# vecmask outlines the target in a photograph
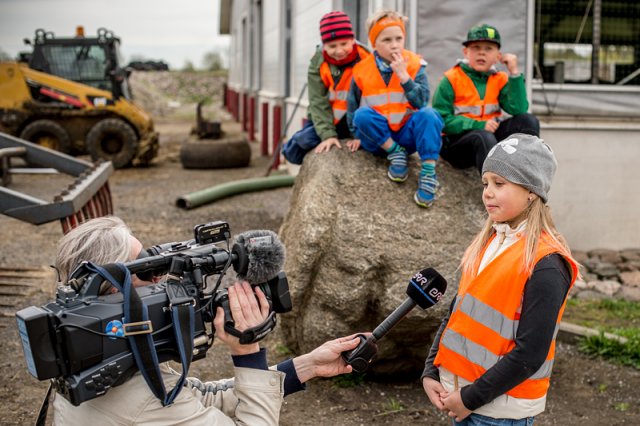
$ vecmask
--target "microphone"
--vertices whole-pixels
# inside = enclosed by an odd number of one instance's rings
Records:
[[[232,253],[237,255],[237,260],[233,264],[238,280],[245,280],[252,284],[262,283],[272,279],[283,269],[285,258],[285,247],[275,232],[268,230],[251,230],[238,234],[235,238]]]
[[[424,309],[428,308],[439,302],[446,290],[447,284],[446,280],[433,268],[426,268],[413,276],[410,281],[406,291],[408,298],[374,329],[371,336],[368,337],[359,333],[360,343],[356,348],[350,351],[342,352],[342,358],[347,364],[351,365],[354,371],[359,372],[364,372],[368,367],[373,357],[377,352],[377,347],[376,342],[383,337],[417,305]]]
[[[374,330],[372,334],[375,340],[379,340],[385,335],[413,309],[418,304],[423,310],[428,308],[440,301],[447,287],[447,282],[439,273],[432,268],[427,268],[415,274],[411,279],[407,288],[406,292],[409,297],[397,308],[381,323]]]

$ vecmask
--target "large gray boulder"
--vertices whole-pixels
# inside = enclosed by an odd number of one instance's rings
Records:
[[[457,267],[464,250],[481,226],[484,219],[479,175],[475,169],[459,171],[440,160],[437,170],[440,187],[435,204],[428,210],[415,205],[413,194],[417,186],[419,160],[416,155],[410,157],[411,172],[407,181],[401,184],[390,181],[386,176],[387,161],[362,151],[352,153],[344,148],[319,155],[312,153],[307,155],[296,179],[289,210],[279,233],[287,249],[286,267],[294,308],[292,312],[281,316],[280,321],[286,344],[298,353],[309,351],[328,339],[359,332],[371,331],[405,300],[407,283],[413,274],[427,267],[435,268],[448,282],[448,289],[440,303],[425,311],[417,307],[378,343],[379,353],[369,371],[377,374],[414,373],[421,369],[435,333],[457,289],[459,274]]]

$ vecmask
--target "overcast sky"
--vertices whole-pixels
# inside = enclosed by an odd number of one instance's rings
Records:
[[[226,58],[228,54],[229,37],[219,35],[219,0],[0,0],[0,49],[14,58],[19,51],[31,50],[23,42],[24,38],[33,39],[36,28],[52,31],[56,36],[74,36],[76,26],[83,25],[87,36],[96,34],[98,28],[103,27],[113,31],[121,40],[121,50],[127,63],[134,55],[142,56],[146,59],[165,60],[174,69],[182,68],[188,59],[197,67],[201,67],[204,54],[216,50]]]

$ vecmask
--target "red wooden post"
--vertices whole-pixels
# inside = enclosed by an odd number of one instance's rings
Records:
[[[248,129],[248,95],[246,92],[242,94],[242,130],[246,132]]]
[[[282,121],[282,106],[276,105],[273,109],[273,139],[272,143],[274,156],[275,155],[281,137]],[[274,170],[277,169],[280,163],[280,157],[281,156],[277,155],[274,162],[272,167]]]
[[[268,156],[268,140],[269,118],[269,106],[268,102],[262,102],[262,116],[261,139],[261,156]]]
[[[223,107],[224,107],[228,110],[229,103],[228,102],[228,91],[229,91],[227,83],[223,83]]]
[[[237,121],[236,108],[236,91],[231,89],[229,93],[229,111],[233,117],[234,121]]]
[[[234,117],[236,122],[240,122],[240,96],[239,92],[234,92]]]
[[[254,96],[249,96],[248,127],[248,140],[254,143],[256,139],[255,136],[255,109],[256,105],[255,102],[256,100]]]

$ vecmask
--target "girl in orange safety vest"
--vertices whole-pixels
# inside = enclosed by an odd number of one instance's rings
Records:
[[[524,134],[514,134],[494,147],[487,156],[482,169],[483,202],[489,215],[485,226],[466,250],[461,262],[462,275],[458,291],[432,345],[422,377],[425,392],[434,405],[454,419],[454,425],[531,425],[534,416],[544,411],[549,381],[555,354],[555,340],[569,290],[578,275],[578,267],[564,239],[556,229],[546,204],[552,179],[556,169],[556,160],[550,147],[537,137]]]

